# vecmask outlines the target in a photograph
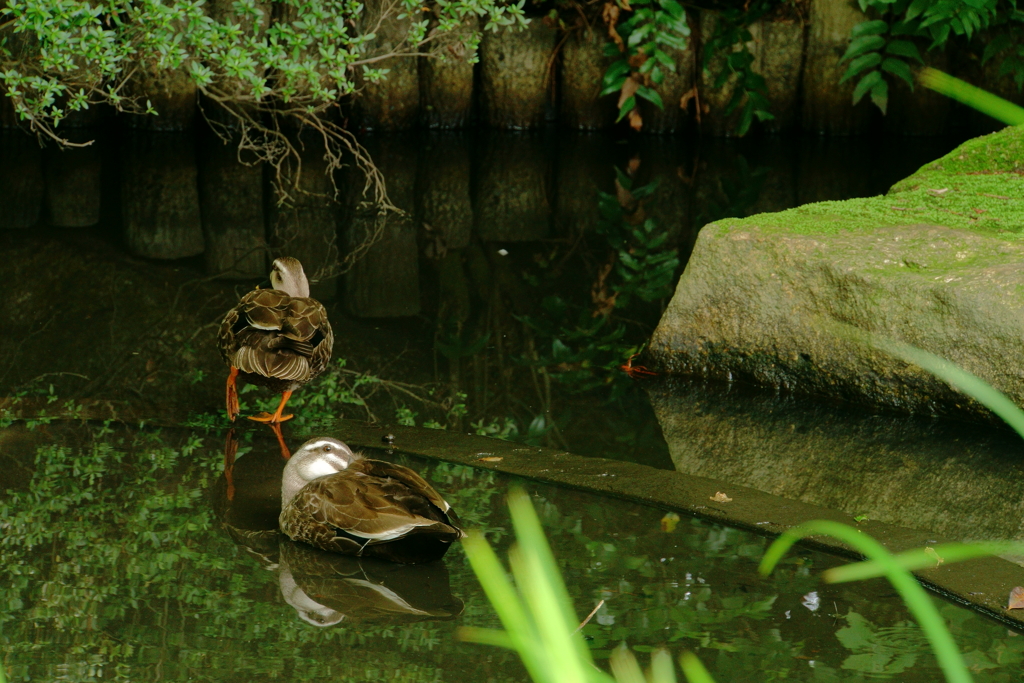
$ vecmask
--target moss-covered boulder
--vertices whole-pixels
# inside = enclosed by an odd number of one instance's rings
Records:
[[[982,408],[923,371],[864,345],[849,334],[849,326],[920,347],[950,360],[985,379],[1020,404],[1024,399],[1024,127],[1016,127],[970,141],[896,185],[885,196],[804,205],[787,211],[719,221],[703,228],[693,254],[650,344],[651,363],[663,372],[700,374],[727,379],[739,379],[874,404],[939,413],[958,412],[985,414]]]

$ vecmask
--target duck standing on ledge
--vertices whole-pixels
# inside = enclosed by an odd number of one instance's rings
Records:
[[[309,285],[300,262],[295,258],[283,257],[275,260],[270,275],[272,289],[257,289],[243,296],[238,305],[229,311],[221,324],[218,340],[219,349],[230,369],[226,392],[227,414],[233,422],[239,411],[237,379],[268,387],[283,394],[275,414],[262,413],[250,419],[275,425],[292,417],[282,413],[289,398],[294,391],[323,372],[330,360],[333,344],[333,334],[323,305],[309,297]]]
[[[465,536],[459,519],[447,502],[417,473],[403,466],[365,458],[337,439],[318,437],[308,441],[289,459],[282,476],[282,509],[279,520],[280,530],[292,539],[324,550],[358,556],[373,556],[404,563],[428,562],[441,558],[453,542]]]

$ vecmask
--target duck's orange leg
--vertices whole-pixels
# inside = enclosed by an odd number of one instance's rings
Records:
[[[282,399],[274,415],[264,412],[254,416],[250,416],[248,419],[260,422],[273,424],[282,422],[293,418],[293,414],[282,415],[286,404],[292,394],[292,391],[284,391],[282,394]]]
[[[233,422],[238,414],[239,410],[239,406],[237,386],[237,382],[238,368],[231,366],[226,388],[226,409],[229,420]]]
[[[290,459],[291,453],[283,437],[280,423],[271,422],[268,425],[274,433],[278,441],[282,457],[285,460]]]

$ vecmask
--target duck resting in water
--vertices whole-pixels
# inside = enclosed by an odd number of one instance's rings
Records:
[[[243,296],[239,303],[226,314],[219,331],[218,343],[222,356],[230,368],[226,391],[226,406],[229,419],[233,422],[239,411],[237,380],[241,379],[282,393],[282,399],[274,414],[262,413],[250,419],[275,425],[292,417],[283,413],[286,403],[294,391],[322,373],[329,363],[333,345],[333,334],[323,305],[309,296],[309,285],[300,262],[295,258],[283,257],[275,260],[270,275],[272,289],[257,289]]]
[[[350,449],[344,442],[328,437],[319,437],[307,441],[290,457],[282,476],[282,509],[279,519],[280,530],[291,539],[328,551],[358,556],[372,556],[404,563],[428,562],[441,558],[454,541],[464,537],[460,520],[450,506],[419,474],[404,466],[366,458]]]

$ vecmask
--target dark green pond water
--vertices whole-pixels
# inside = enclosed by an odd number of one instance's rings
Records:
[[[3,539],[0,549],[0,635],[4,665],[14,681],[182,681],[323,680],[346,681],[525,681],[527,676],[513,653],[457,640],[460,625],[499,626],[458,545],[438,565],[404,566],[326,557],[274,535],[282,460],[276,441],[261,431],[241,433],[230,501],[222,469],[224,434],[154,429],[142,430],[56,422],[29,429],[19,423],[2,431]],[[503,558],[512,539],[503,495],[513,484],[526,488],[538,510],[581,619],[603,598],[606,602],[584,630],[599,660],[622,641],[641,652],[654,648],[694,649],[720,681],[768,680],[851,681],[890,677],[903,681],[932,681],[941,676],[922,636],[888,586],[880,581],[829,587],[815,577],[838,559],[808,550],[795,550],[769,579],[755,573],[767,539],[684,517],[673,527],[661,510],[496,475],[492,472],[384,453],[373,453],[419,469],[453,504],[468,526],[484,530]],[[1019,681],[1024,638],[963,608],[939,603],[979,681]],[[385,610],[381,594],[394,596]]]
[[[196,431],[13,422],[0,431],[0,637],[4,668],[15,681],[163,680],[524,681],[527,676],[513,653],[458,641],[457,627],[498,625],[458,546],[435,567],[401,567],[331,559],[279,540],[274,532],[281,460],[276,443],[259,432],[243,433],[230,498],[223,472],[223,366],[212,341],[222,314],[261,278],[225,283],[211,263],[210,215],[267,204],[265,194],[209,190],[223,168],[203,134],[165,137],[143,144],[112,128],[87,152],[40,151],[8,133],[0,136],[0,181],[8,188],[0,218],[0,243],[7,258],[6,295],[0,301],[0,397],[15,397],[18,412],[120,415],[130,422],[158,418],[196,425]],[[887,520],[873,485],[853,496],[846,481],[803,484],[835,465],[808,465],[802,453],[852,452],[890,479],[868,459],[886,454],[895,472],[912,472],[911,462],[950,463],[949,442],[961,436],[972,446],[956,460],[958,489],[947,476],[895,496],[963,520],[981,507],[965,494],[936,504],[928,488],[993,492],[980,516],[1012,518],[1014,469],[987,466],[987,489],[974,485],[978,459],[1013,450],[946,427],[938,437],[926,420],[875,418],[837,405],[782,411],[771,388],[748,395],[699,383],[652,393],[618,368],[651,332],[667,297],[620,299],[605,323],[592,310],[609,304],[602,274],[623,252],[601,222],[597,192],[613,193],[616,174],[636,163],[635,186],[653,184],[645,210],[683,264],[702,224],[718,218],[781,209],[811,201],[875,194],[955,146],[955,140],[774,138],[736,141],[574,135],[548,131],[531,135],[421,135],[368,140],[397,202],[407,211],[350,271],[317,283],[336,331],[335,367],[292,400],[298,434],[330,416],[440,426],[670,469],[722,471],[720,448],[731,454],[731,481],[742,482],[757,452],[766,472],[779,473],[775,458],[788,457],[784,482],[811,498]],[[542,517],[580,616],[607,600],[584,631],[599,659],[622,641],[637,650],[694,648],[720,681],[772,680],[851,681],[879,678],[932,681],[940,675],[919,631],[886,583],[828,587],[814,577],[840,559],[798,549],[766,580],[755,573],[767,539],[684,517],[674,526],[665,511],[398,454],[391,457],[424,472],[471,526],[483,529],[502,554],[511,542],[504,493],[516,482],[528,489]],[[270,208],[240,231],[308,259],[343,255],[367,225],[350,203],[343,208],[297,207],[299,231],[282,239]],[[957,605],[939,604],[979,681],[1020,681],[1024,638]],[[182,241],[171,235],[167,253],[142,253],[130,226],[154,206],[157,215],[189,218],[207,253],[173,258]],[[251,411],[277,400],[259,392],[242,396]]]

